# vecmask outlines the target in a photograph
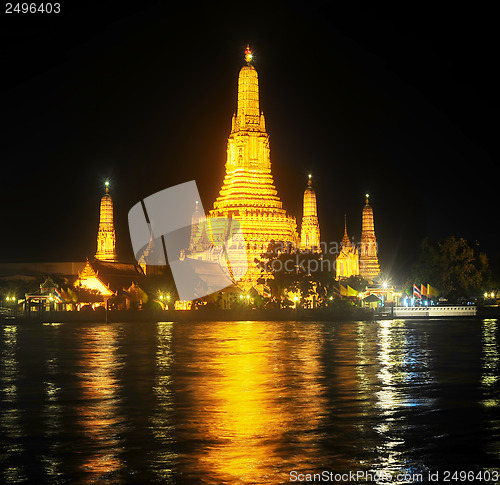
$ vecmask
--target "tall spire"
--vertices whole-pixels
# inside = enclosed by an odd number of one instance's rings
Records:
[[[111,196],[109,194],[109,181],[105,181],[105,193],[101,200],[100,209],[100,220],[97,238],[97,251],[94,258],[105,261],[116,261],[117,259],[115,243],[116,239],[113,218],[113,204]]]
[[[232,128],[227,143],[227,153],[224,182],[208,218],[208,225],[211,231],[215,230],[210,220],[214,218],[234,219],[239,223],[245,240],[247,258],[245,264],[249,269],[244,281],[239,284],[246,288],[257,285],[257,281],[261,276],[255,263],[255,259],[260,257],[267,249],[271,240],[297,245],[298,238],[295,218],[287,214],[277,193],[271,170],[269,136],[266,131],[264,116],[259,109],[259,91],[257,71],[251,63],[251,50],[248,46],[245,52],[246,65],[241,68],[238,78],[238,89],[237,110],[232,119]]]
[[[345,228],[344,235],[342,241],[342,245],[343,247],[347,247],[351,245],[350,240],[347,232],[346,215],[347,214],[344,214],[344,218]]]
[[[245,58],[247,65],[242,67],[239,74],[238,83],[238,99],[236,116],[233,122],[233,131],[261,131],[265,132],[265,121],[263,115],[259,110],[259,94],[258,77],[256,69],[249,63],[252,59],[252,52],[248,45],[245,51]]]
[[[303,203],[303,215],[301,229],[301,239],[300,248],[303,250],[318,250],[320,246],[320,234],[319,223],[317,215],[317,211],[316,194],[312,186],[311,174],[310,173],[307,187],[304,192]]]
[[[371,282],[380,272],[380,268],[377,253],[377,243],[375,235],[373,210],[369,203],[369,194],[366,194],[366,203],[363,209],[362,216],[362,229],[360,253],[360,272],[361,276]]]

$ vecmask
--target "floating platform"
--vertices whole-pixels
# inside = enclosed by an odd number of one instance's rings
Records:
[[[475,317],[477,314],[477,307],[472,305],[467,306],[441,306],[419,307],[395,307],[393,312],[389,309],[389,315],[396,318],[419,317],[423,318],[428,317]]]

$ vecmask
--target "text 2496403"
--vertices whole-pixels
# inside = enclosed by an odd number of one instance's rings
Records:
[[[5,13],[8,14],[57,14],[61,12],[61,3],[5,3]]]

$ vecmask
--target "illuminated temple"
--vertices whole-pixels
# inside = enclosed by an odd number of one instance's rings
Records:
[[[95,255],[95,258],[102,261],[117,261],[116,248],[116,239],[113,218],[113,204],[112,199],[109,193],[109,185],[106,181],[106,186],[105,193],[101,200],[100,209],[100,219],[97,240],[97,251]]]
[[[245,52],[246,65],[240,70],[238,81],[238,95],[237,110],[232,119],[232,126],[227,145],[227,158],[225,168],[226,172],[221,189],[208,218],[225,218],[234,219],[240,223],[246,247],[247,262],[249,270],[243,280],[238,283],[242,286],[248,288],[255,285],[259,272],[254,262],[267,248],[271,240],[280,241],[297,246],[298,238],[295,218],[287,214],[277,193],[272,176],[268,133],[266,132],[264,115],[259,109],[259,91],[257,70],[251,64],[252,54],[248,46]]]
[[[316,193],[312,187],[311,175],[309,175],[308,186],[304,192],[303,203],[303,215],[301,227],[301,234],[300,249],[302,250],[315,251],[320,249],[320,234],[319,223],[317,213]]]
[[[93,307],[106,305],[106,300],[114,299],[116,307],[122,306],[129,309],[133,293],[143,293],[138,284],[143,281],[144,271],[136,264],[118,261],[116,250],[116,241],[113,217],[113,204],[109,189],[109,182],[105,182],[105,194],[101,199],[99,225],[97,236],[97,251],[93,260],[87,260],[84,269],[78,272],[78,276],[73,285],[76,288],[84,288],[96,293],[91,303]]]
[[[345,219],[345,230],[341,245],[341,249],[335,263],[336,271],[336,279],[338,280],[348,278],[351,276],[359,275],[359,255],[355,246],[351,242],[348,236],[346,218]]]
[[[367,280],[371,282],[380,272],[380,268],[377,253],[377,243],[375,235],[373,210],[369,203],[369,195],[366,193],[366,203],[363,209],[362,216],[362,229],[360,251],[360,275]]]

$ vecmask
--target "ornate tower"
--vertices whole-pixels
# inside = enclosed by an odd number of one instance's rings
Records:
[[[254,286],[260,274],[254,262],[267,248],[271,240],[297,245],[298,239],[295,218],[287,214],[277,193],[271,172],[269,136],[266,132],[264,114],[259,111],[259,96],[257,71],[251,63],[253,54],[248,46],[245,52],[246,65],[240,70],[238,81],[238,97],[237,110],[232,119],[232,128],[228,139],[227,148],[226,172],[221,190],[210,213],[209,222],[211,218],[233,218],[240,223],[246,246],[248,272],[240,284],[246,288]]]
[[[94,258],[104,261],[116,261],[117,259],[115,244],[115,233],[113,219],[113,205],[111,196],[109,194],[109,182],[105,181],[106,190],[105,195],[102,197],[100,207],[100,220],[97,238],[97,251]]]
[[[308,186],[304,192],[303,205],[303,215],[301,227],[301,235],[300,250],[319,250],[320,246],[320,235],[319,224],[317,214],[316,194],[313,188],[312,189],[311,175],[309,175]]]
[[[345,218],[345,230],[342,242],[342,248],[336,260],[336,278],[337,280],[350,277],[350,276],[359,275],[359,256],[355,246],[352,245],[347,232],[346,217]]]
[[[373,210],[369,204],[369,195],[366,193],[366,203],[362,213],[362,230],[360,252],[360,272],[361,276],[371,282],[380,272],[380,270],[377,253],[377,245],[374,228],[374,223]]]

